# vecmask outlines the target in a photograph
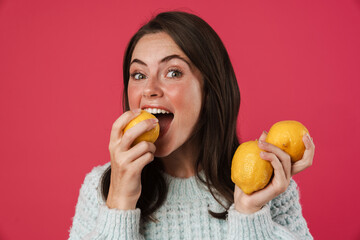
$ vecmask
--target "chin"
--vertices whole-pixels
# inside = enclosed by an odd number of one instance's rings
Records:
[[[159,146],[156,145],[156,150],[154,154],[155,157],[161,158],[169,156],[173,151],[167,147],[163,147]]]
[[[161,158],[169,156],[172,152],[173,151],[167,151],[164,149],[156,149],[155,153],[154,154],[155,157]]]

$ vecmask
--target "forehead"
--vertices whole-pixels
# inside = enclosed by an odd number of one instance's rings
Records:
[[[138,42],[135,47],[132,56],[132,60],[136,58],[146,60],[146,59],[163,58],[164,56],[176,54],[188,59],[187,57],[179,47],[174,41],[168,34],[163,32],[158,32],[160,33],[147,34],[142,37]]]

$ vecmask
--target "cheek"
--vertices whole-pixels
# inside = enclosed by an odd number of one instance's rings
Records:
[[[180,111],[182,116],[188,119],[194,119],[195,115],[197,120],[197,118],[200,112],[202,98],[200,86],[197,84],[191,84],[193,85],[188,85],[182,86],[180,90],[176,91],[170,92],[170,97],[171,95],[172,102],[177,110]]]
[[[138,88],[134,86],[131,85],[133,84],[129,84],[127,94],[128,92],[128,97],[129,105],[130,109],[139,108],[141,99],[141,90]]]

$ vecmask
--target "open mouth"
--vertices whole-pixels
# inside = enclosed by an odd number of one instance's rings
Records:
[[[155,108],[145,108],[144,110],[154,115],[159,121],[160,131],[159,138],[166,134],[166,133],[168,130],[174,117],[174,114],[170,112],[163,109]]]

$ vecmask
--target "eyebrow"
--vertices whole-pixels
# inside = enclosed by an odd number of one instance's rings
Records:
[[[188,65],[190,69],[192,69],[191,64],[184,58],[176,54],[171,55],[167,56],[166,57],[159,61],[159,63],[162,63],[167,62],[173,59],[179,59],[183,61]],[[131,64],[136,63],[146,66],[148,65],[144,62],[138,59],[133,59],[130,64],[131,67]]]

